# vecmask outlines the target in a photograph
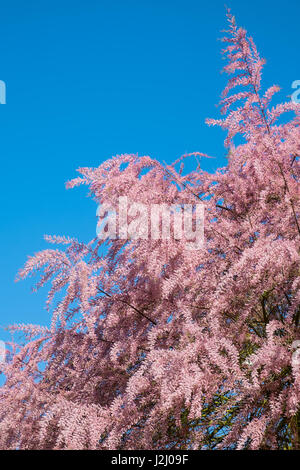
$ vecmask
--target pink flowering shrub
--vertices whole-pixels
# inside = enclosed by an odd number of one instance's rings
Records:
[[[107,242],[96,238],[87,245],[66,237],[46,237],[50,243],[65,245],[65,250],[49,249],[30,257],[19,275],[19,279],[40,272],[37,288],[51,281],[47,304],[53,313],[50,327],[15,325],[10,329],[23,331],[27,339],[23,346],[14,345],[7,362],[1,366],[7,382],[0,388],[0,448],[5,449],[280,449],[300,448],[300,364],[293,359],[293,344],[299,339],[300,295],[300,203],[299,181],[300,121],[299,106],[290,102],[271,107],[270,100],[279,87],[273,86],[263,94],[261,90],[261,73],[264,62],[260,57],[252,40],[228,12],[229,28],[223,52],[228,60],[225,71],[231,75],[221,98],[223,120],[208,120],[208,124],[221,126],[227,133],[225,144],[229,147],[228,165],[211,175],[198,167],[188,174],[176,170],[178,162],[166,167],[147,156],[121,155],[106,161],[97,168],[80,168],[80,177],[68,182],[68,188],[87,183],[96,202],[116,205],[120,195],[145,204],[194,204],[202,200],[205,204],[205,243],[200,250],[185,250],[184,240],[112,239]],[[288,122],[278,119],[285,111],[293,111],[293,117]],[[235,135],[242,143],[234,144]]]

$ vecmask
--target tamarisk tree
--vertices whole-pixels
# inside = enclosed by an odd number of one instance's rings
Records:
[[[117,207],[119,198],[125,196],[148,207],[154,204],[205,204],[204,244],[198,250],[187,250],[184,238],[94,238],[88,245],[66,237],[46,237],[51,244],[61,244],[62,249],[48,249],[30,257],[18,277],[23,278],[40,272],[36,288],[51,282],[47,303],[53,318],[49,327],[30,325],[11,325],[11,330],[25,333],[25,342],[12,344],[6,363],[0,365],[6,381],[0,389],[0,448],[8,449],[299,449],[300,361],[296,348],[299,340],[300,294],[300,203],[299,181],[300,121],[299,107],[291,101],[271,107],[272,96],[280,89],[276,86],[261,92],[261,74],[264,63],[245,30],[236,26],[235,19],[228,11],[229,29],[226,33],[224,54],[227,59],[225,70],[230,76],[221,101],[222,120],[208,120],[208,124],[221,126],[226,132],[225,144],[228,148],[228,165],[212,174],[204,171],[198,164],[193,171],[182,172],[183,158],[171,165],[164,165],[148,156],[122,155],[107,160],[97,168],[79,168],[81,176],[67,183],[68,188],[86,183],[97,203]],[[281,115],[292,110],[286,119]]]

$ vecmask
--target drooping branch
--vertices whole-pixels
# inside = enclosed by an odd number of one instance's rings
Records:
[[[138,309],[127,301],[123,299],[117,299],[115,298],[114,300],[122,303],[128,306],[134,310],[136,312],[142,316],[150,322],[155,325],[157,325],[157,322],[146,315],[140,310]],[[98,287],[98,291],[110,298],[113,298],[113,296],[102,289]]]

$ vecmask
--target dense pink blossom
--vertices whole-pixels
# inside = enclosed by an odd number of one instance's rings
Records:
[[[228,12],[229,28],[224,51],[227,61],[224,71],[232,75],[222,95],[221,108],[224,119],[207,121],[212,125],[220,125],[227,133],[225,144],[228,148],[228,165],[213,174],[203,171],[200,166],[188,174],[175,168],[186,159],[205,156],[197,151],[166,167],[148,156],[120,155],[107,160],[97,168],[80,168],[80,177],[68,182],[69,188],[86,183],[97,203],[116,205],[121,195],[144,204],[194,204],[201,199],[205,204],[205,245],[199,250],[185,250],[184,240],[132,240],[112,239],[103,247],[104,242],[96,237],[88,245],[67,237],[47,237],[48,242],[65,246],[65,250],[49,249],[30,257],[19,275],[19,279],[42,271],[36,289],[51,281],[47,305],[53,314],[50,328],[28,325],[12,326],[13,330],[24,331],[28,341],[22,346],[13,343],[7,363],[1,365],[7,381],[0,391],[0,448],[5,449],[184,449],[229,448],[272,449],[299,448],[300,365],[293,360],[293,343],[299,339],[300,295],[300,199],[299,185],[300,119],[299,107],[291,102],[269,108],[272,97],[279,89],[276,85],[261,93],[261,75],[264,62],[244,29],[237,27],[233,16]],[[294,111],[294,117],[287,122],[280,116],[287,111]],[[235,144],[234,136],[244,137],[243,143]]]

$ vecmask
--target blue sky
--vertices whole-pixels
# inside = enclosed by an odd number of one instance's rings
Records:
[[[222,130],[207,127],[204,122],[206,117],[218,117],[217,103],[227,77],[219,73],[223,63],[220,55],[221,43],[217,40],[225,26],[224,3],[231,7],[240,25],[244,26],[254,38],[261,53],[267,60],[263,81],[264,87],[276,83],[282,87],[281,100],[292,94],[291,83],[300,78],[299,37],[300,4],[298,0],[279,2],[261,0],[193,1],[139,0],[32,1],[0,0],[0,79],[5,81],[7,88],[7,103],[0,106],[1,160],[2,179],[0,188],[2,205],[0,237],[1,257],[0,280],[1,291],[0,324],[5,325],[18,322],[48,324],[49,318],[44,306],[47,288],[34,295],[30,292],[31,280],[14,283],[15,275],[28,256],[48,246],[43,240],[43,234],[70,235],[88,242],[96,233],[96,203],[87,197],[86,187],[66,191],[64,183],[76,175],[75,169],[81,166],[97,166],[106,159],[118,153],[139,153],[170,162],[186,152],[201,151],[217,157],[205,162],[206,169],[212,170],[225,164]],[[8,334],[0,331],[0,339],[6,339]]]

